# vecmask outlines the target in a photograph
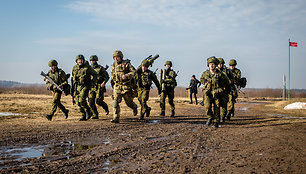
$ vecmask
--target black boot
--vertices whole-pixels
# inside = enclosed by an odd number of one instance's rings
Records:
[[[219,128],[219,123],[218,122],[214,122],[213,127],[218,128]]]
[[[47,114],[46,117],[50,122],[52,120],[53,114]]]
[[[174,117],[175,115],[175,111],[173,109],[171,112],[171,116],[169,117]]]
[[[160,116],[165,116],[165,111],[161,111]]]
[[[111,123],[119,123],[120,122],[119,119],[113,119],[112,118]]]
[[[207,126],[210,126],[212,123],[212,118],[208,118],[207,122],[206,123]]]
[[[109,111],[108,107],[105,111],[105,114],[108,115],[109,115]]]
[[[144,114],[141,114],[140,116],[140,120],[146,120],[144,118]]]
[[[83,114],[81,119],[78,121],[86,121],[87,119],[86,118],[86,114]]]
[[[98,115],[94,115],[96,116],[92,117],[92,119],[99,119],[99,116]]]
[[[64,111],[64,118],[67,119],[68,117],[69,110],[66,109],[65,113]]]
[[[136,116],[138,112],[137,109],[137,105],[133,110],[133,115]]]
[[[86,120],[90,119],[92,115],[93,115],[91,111],[87,111],[86,114]]]
[[[146,117],[149,117],[150,115],[151,108],[149,106],[146,111]]]

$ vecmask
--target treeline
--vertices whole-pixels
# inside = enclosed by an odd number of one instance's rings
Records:
[[[47,90],[45,84],[40,84],[42,85],[19,85],[12,87],[0,87],[0,93],[12,93],[31,94],[51,94],[51,92]],[[282,93],[283,93],[282,89],[262,88],[264,89],[249,88],[245,88],[247,89],[242,89],[239,94],[239,97],[246,97],[244,98],[253,97],[263,97],[278,98],[282,98]],[[293,89],[289,91],[292,98],[306,98],[306,90],[304,89]],[[188,91],[183,87],[176,87],[175,90],[175,96],[178,97],[188,97]],[[155,88],[150,91],[150,96],[153,97],[158,97],[158,93],[156,89],[157,88]],[[107,87],[107,91],[105,95],[106,97],[112,95],[112,89],[109,87]],[[199,87],[198,92],[198,98],[199,98],[203,97],[201,89]],[[286,95],[287,97],[287,92]]]

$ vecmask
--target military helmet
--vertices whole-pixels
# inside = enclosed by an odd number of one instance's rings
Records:
[[[218,58],[219,64],[225,64],[225,62],[223,58]]]
[[[171,68],[172,66],[172,62],[170,61],[166,61],[164,66],[169,65],[170,65]]]
[[[59,63],[55,60],[50,60],[48,63],[49,68],[50,67],[53,66],[57,66],[58,64]]]
[[[232,66],[236,66],[237,64],[236,60],[235,59],[231,59],[229,62],[229,65]]]
[[[210,63],[216,63],[214,64],[218,65],[218,59],[214,57],[216,56],[211,56],[213,57],[209,57],[207,60],[207,65],[208,67]]]
[[[96,55],[92,55],[91,57],[90,55],[90,61],[98,61],[98,57]]]
[[[83,55],[81,54],[80,54],[76,56],[76,61],[75,59],[76,63],[78,59],[83,59],[84,62],[85,60],[85,59]]]
[[[113,54],[113,58],[116,56],[118,56],[122,58],[124,57],[122,52],[119,50],[115,50]]]
[[[150,66],[150,62],[147,60],[143,60],[141,64],[142,66],[149,67]]]

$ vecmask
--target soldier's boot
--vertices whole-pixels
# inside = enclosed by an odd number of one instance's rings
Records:
[[[218,128],[219,128],[219,123],[218,122],[214,122],[213,127]]]
[[[198,102],[196,97],[195,100],[196,105],[198,105]]]
[[[119,123],[119,121],[120,123],[119,118],[113,118],[115,119],[111,119],[111,123]]]
[[[225,117],[222,117],[220,120],[220,122],[225,122]]]
[[[133,110],[133,115],[136,116],[138,112],[137,108],[137,104],[136,106]]]
[[[86,114],[83,114],[80,120],[78,121],[86,121],[87,119],[86,118]]]
[[[142,113],[141,112],[140,119],[141,120],[146,120],[144,118],[144,114]]]
[[[109,111],[108,106],[106,110],[105,108],[105,114],[108,115],[109,115]]]
[[[146,117],[149,117],[150,115],[151,108],[149,106],[146,111]]]
[[[169,117],[174,117],[175,115],[175,111],[173,110],[171,110],[171,116]]]
[[[165,116],[165,111],[161,111],[160,116]]]
[[[67,119],[68,119],[68,115],[69,111],[67,108],[64,113],[64,118]]]
[[[46,117],[50,122],[52,120],[53,114],[47,114]]]
[[[210,126],[212,123],[212,118],[208,118],[207,122],[206,123],[207,126]]]
[[[97,115],[95,115],[91,118],[94,119],[99,119],[99,116]]]
[[[92,117],[93,113],[90,111],[86,111],[86,120],[88,120]]]

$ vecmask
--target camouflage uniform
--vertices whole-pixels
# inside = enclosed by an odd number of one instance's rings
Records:
[[[165,109],[166,105],[165,101],[167,96],[168,96],[168,100],[170,105],[171,113],[171,117],[174,117],[175,113],[174,96],[174,89],[177,85],[177,83],[175,79],[177,75],[174,70],[173,71],[170,67],[169,69],[165,71],[165,79],[162,81],[161,86],[163,82],[165,86],[165,90],[162,90],[161,93],[160,102],[161,114],[159,115],[164,116],[165,116]],[[172,62],[170,61],[166,61],[165,66],[167,65],[171,65],[169,66],[172,67]]]
[[[112,97],[113,101],[113,119],[111,122],[115,123],[119,123],[120,115],[120,107],[119,105],[122,100],[122,96],[123,97],[127,106],[133,109],[133,113],[135,117],[137,114],[137,106],[133,101],[133,93],[132,91],[134,87],[135,83],[135,77],[136,71],[135,69],[130,62],[130,60],[123,60],[123,55],[121,51],[117,50],[113,53],[113,58],[117,56],[121,57],[121,61],[120,62],[116,62],[116,61],[112,64],[111,71],[111,78],[112,78],[111,82],[113,89],[113,93]],[[125,80],[121,77],[125,74],[126,78]]]
[[[144,119],[144,115],[146,114],[146,117],[149,117],[151,109],[151,108],[147,106],[147,102],[149,98],[149,94],[151,85],[152,85],[152,81],[154,82],[158,90],[158,94],[162,93],[161,92],[160,85],[156,76],[151,70],[147,69],[143,72],[142,70],[142,66],[146,67],[148,68],[150,64],[149,63],[147,60],[143,60],[141,65],[137,70],[137,78],[138,96],[138,101],[140,102],[141,106],[141,110],[140,119]]]
[[[83,117],[79,121],[84,121],[90,118],[91,114],[90,109],[88,105],[86,100],[88,96],[89,90],[93,87],[96,82],[97,76],[97,72],[89,65],[87,61],[85,63],[85,59],[83,55],[78,55],[76,58],[76,63],[78,59],[82,59],[84,64],[80,65],[74,65],[74,66],[72,70],[72,75],[73,83],[76,84],[75,94],[78,106],[79,106],[79,111],[81,112],[82,116]]]
[[[208,120],[206,124],[210,125],[212,121],[217,128],[219,124],[220,110],[220,103],[222,99],[222,94],[229,84],[229,81],[225,74],[224,74],[220,71],[217,68],[216,71],[213,75],[210,70],[206,70],[202,75],[200,79],[201,83],[205,86],[203,88],[204,100],[204,104],[207,117],[208,115]],[[209,65],[209,63],[213,63],[218,64],[218,60],[214,57],[212,57],[207,60],[207,65]],[[214,112],[212,109],[212,105],[214,105]]]
[[[94,115],[93,119],[98,119],[98,111],[96,105],[96,103],[104,109],[107,116],[109,111],[108,106],[104,101],[104,93],[106,92],[106,88],[104,86],[102,89],[101,85],[102,83],[106,84],[108,82],[109,78],[109,76],[107,72],[104,67],[95,62],[95,63],[90,66],[98,73],[96,74],[98,74],[96,83],[93,88],[90,89],[88,97],[89,105],[91,109],[91,111]],[[94,55],[90,57],[90,61],[98,61],[98,57],[95,55]]]
[[[231,116],[234,117],[234,113],[235,109],[234,106],[236,102],[236,100],[238,96],[238,91],[239,83],[241,76],[241,71],[235,67],[234,69],[230,69],[231,73],[232,72],[234,79],[233,78],[233,83],[230,94],[229,95],[228,110],[227,118],[230,119]],[[232,66],[236,66],[237,64],[236,60],[235,59],[231,59],[229,62],[229,65]]]
[[[48,91],[49,89],[52,93],[53,98],[52,103],[52,107],[50,111],[50,114],[46,115],[47,119],[51,121],[53,116],[55,113],[57,109],[58,106],[65,115],[66,120],[67,119],[69,110],[68,110],[62,105],[61,100],[60,102],[62,92],[55,87],[55,85],[50,84],[52,83],[48,83],[46,84]],[[49,70],[47,74],[55,83],[61,87],[62,87],[68,84],[67,79],[67,77],[64,71],[63,70],[56,67],[55,71]],[[50,60],[48,64],[50,68],[52,66],[57,66],[58,64],[56,60]],[[46,80],[45,78],[44,80]]]
[[[230,84],[224,91],[222,95],[222,99],[220,103],[220,118],[221,122],[224,122],[227,115],[227,104],[229,100],[229,95],[231,90],[231,86],[234,78],[232,73],[225,65],[224,66],[225,62],[223,58],[218,58],[218,62],[223,65],[221,69],[218,66],[218,69],[226,75],[229,80]],[[229,117],[228,120],[230,119]]]

